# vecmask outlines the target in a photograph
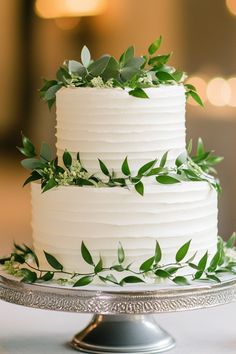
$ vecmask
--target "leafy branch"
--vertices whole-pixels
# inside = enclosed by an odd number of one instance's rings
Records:
[[[156,282],[162,280],[168,280],[179,285],[189,285],[191,281],[202,280],[206,281],[221,282],[220,278],[220,274],[225,273],[236,274],[236,252],[235,245],[236,235],[234,232],[226,243],[219,237],[216,254],[210,258],[207,251],[196,263],[195,261],[197,253],[188,257],[191,240],[182,245],[176,252],[175,259],[172,263],[166,264],[161,263],[162,259],[162,251],[160,245],[157,240],[153,256],[147,259],[137,266],[133,266],[133,264],[127,264],[125,250],[120,242],[117,251],[117,259],[110,267],[104,267],[102,256],[95,260],[91,253],[83,241],[81,244],[81,256],[84,262],[90,267],[91,271],[86,273],[73,272],[69,272],[65,270],[63,265],[52,255],[44,251],[45,258],[49,267],[48,269],[41,269],[37,255],[32,249],[25,245],[21,246],[14,243],[14,252],[7,258],[0,259],[0,263],[6,272],[20,278],[24,282],[28,283],[41,282],[47,282],[53,280],[62,284],[68,284],[77,287],[85,286],[96,280],[121,286],[128,284],[152,282]],[[122,277],[122,273],[126,274]]]
[[[118,60],[110,55],[104,55],[93,61],[89,50],[85,45],[82,49],[81,54],[81,61],[70,60],[66,60],[63,64],[57,71],[56,76],[56,80],[45,80],[40,92],[40,97],[47,102],[50,110],[56,99],[56,93],[63,87],[99,87],[104,88],[119,87],[123,89],[128,87],[130,96],[142,98],[149,98],[143,89],[149,87],[157,87],[161,84],[170,85],[184,83],[187,77],[185,73],[177,70],[173,67],[167,64],[172,55],[172,53],[162,55],[156,54],[160,47],[162,42],[162,36],[149,45],[147,54],[137,57],[135,54],[134,46],[131,46],[125,50]],[[189,84],[184,84],[187,98],[190,96],[199,104],[203,106],[201,99],[197,93],[196,88]]]
[[[24,168],[31,170],[31,174],[23,184],[25,185],[33,181],[40,180],[43,192],[55,187],[62,185],[93,186],[98,187],[106,186],[109,187],[124,187],[128,188],[132,185],[140,195],[144,195],[144,186],[143,179],[150,177],[155,178],[156,182],[162,184],[176,184],[185,181],[206,181],[218,191],[221,191],[219,180],[208,173],[216,173],[212,166],[220,162],[223,158],[212,155],[212,152],[205,152],[202,140],[199,139],[197,147],[197,154],[191,158],[185,151],[176,158],[174,167],[167,166],[168,152],[164,153],[160,161],[156,159],[148,162],[139,168],[138,172],[134,174],[131,171],[127,156],[122,163],[120,173],[116,174],[113,170],[110,170],[102,160],[98,159],[99,168],[105,177],[101,178],[91,173],[83,166],[78,152],[74,162],[72,156],[66,149],[63,154],[63,162],[64,166],[58,166],[58,158],[53,158],[52,150],[46,142],[42,142],[39,154],[38,155],[32,142],[22,134],[22,146],[17,149],[27,158],[20,162]],[[188,147],[188,151],[191,152],[192,141]]]

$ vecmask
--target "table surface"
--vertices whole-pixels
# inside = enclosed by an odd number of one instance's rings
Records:
[[[91,315],[72,314],[27,308],[6,303],[0,300],[0,354],[50,354],[54,353],[58,354],[77,353],[72,349],[65,344],[90,321]],[[214,308],[179,313],[163,314],[157,316],[157,322],[176,338],[177,346],[167,353],[174,354],[236,354],[236,334],[235,325],[236,303]]]

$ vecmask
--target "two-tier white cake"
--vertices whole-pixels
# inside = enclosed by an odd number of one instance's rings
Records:
[[[41,265],[45,263],[44,250],[54,255],[70,271],[88,271],[89,267],[81,258],[80,249],[83,240],[97,261],[102,254],[104,264],[111,264],[115,261],[119,242],[121,242],[126,252],[127,261],[140,263],[153,255],[156,239],[160,244],[163,256],[162,262],[167,263],[173,260],[179,247],[191,239],[190,256],[197,251],[200,258],[207,250],[211,255],[215,254],[217,242],[217,192],[205,181],[183,181],[177,184],[165,185],[157,183],[152,176],[145,180],[145,192],[141,197],[132,186],[126,187],[60,186],[42,194],[40,184],[36,182],[32,183],[32,222],[34,247],[40,258]],[[172,167],[178,155],[185,150],[185,90],[183,85],[163,85],[158,87],[145,89],[150,99],[140,99],[128,95],[127,91],[119,88],[63,88],[58,91],[56,99],[57,115],[57,152],[60,160],[65,149],[71,152],[74,157],[79,150],[82,162],[91,173],[99,173],[98,158],[104,161],[108,167],[118,173],[123,160],[128,155],[130,167],[134,173],[146,162],[162,156],[168,150],[168,166]]]

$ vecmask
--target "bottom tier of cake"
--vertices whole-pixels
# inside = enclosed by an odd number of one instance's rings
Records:
[[[117,262],[117,250],[120,241],[125,251],[127,265],[130,261],[139,264],[154,254],[156,239],[162,248],[162,265],[175,261],[176,251],[186,242],[191,240],[191,245],[188,254],[188,258],[197,251],[197,258],[201,257],[208,249],[209,254],[215,254],[217,242],[217,192],[206,182],[185,182],[172,185],[146,185],[143,198],[133,189],[117,188],[102,188],[67,186],[55,188],[42,194],[40,183],[31,183],[32,199],[32,217],[33,239],[34,248],[38,255],[42,266],[46,263],[43,250],[55,256],[64,266],[66,270],[85,272],[89,271],[90,267],[81,257],[81,243],[84,242],[96,262],[102,256],[105,265],[110,266]]]

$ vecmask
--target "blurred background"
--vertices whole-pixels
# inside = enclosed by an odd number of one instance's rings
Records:
[[[205,109],[201,109],[191,101],[187,105],[187,139],[192,138],[196,141],[198,135],[203,138],[208,149],[214,149],[217,154],[226,157],[217,170],[224,189],[219,201],[219,233],[227,237],[236,227],[236,111],[236,0],[107,0],[0,0],[0,41],[1,45],[0,66],[1,89],[0,100],[0,198],[1,202],[0,223],[0,252],[8,252],[11,247],[13,239],[18,242],[30,242],[30,203],[29,188],[20,187],[27,175],[19,163],[21,157],[16,151],[15,146],[20,144],[20,134],[21,130],[37,144],[44,140],[55,144],[55,111],[49,112],[46,104],[40,101],[37,91],[42,84],[42,78],[54,78],[57,69],[65,59],[79,59],[80,50],[85,43],[89,47],[94,57],[107,53],[117,56],[129,45],[135,44],[138,55],[146,53],[148,45],[162,33],[164,40],[161,53],[174,52],[171,63],[181,70],[185,70],[189,75],[189,81],[196,86],[205,104]]]

